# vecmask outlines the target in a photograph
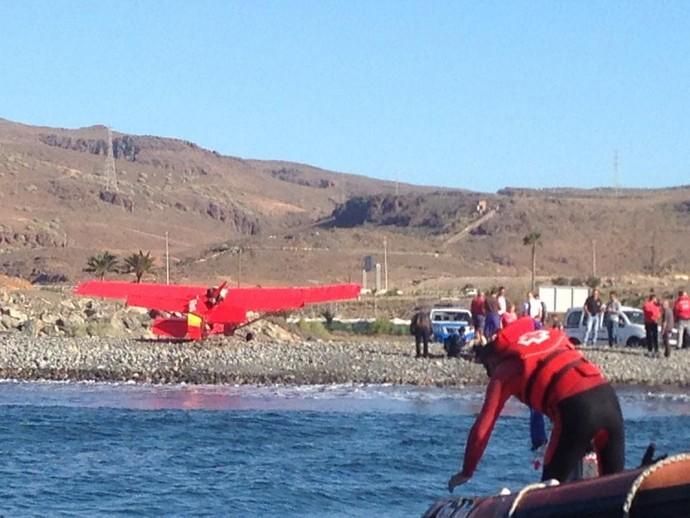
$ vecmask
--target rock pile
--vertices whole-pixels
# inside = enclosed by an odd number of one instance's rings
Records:
[[[45,290],[11,290],[0,288],[0,332],[19,332],[32,337],[50,336],[76,338],[91,336],[110,337],[155,338],[150,331],[151,319],[147,310],[142,308],[126,307],[122,303],[98,299],[77,297]],[[299,336],[289,331],[279,323],[269,320],[259,320],[237,332],[238,336],[244,337],[250,332],[252,337],[262,337],[287,343],[299,340]]]
[[[144,337],[149,336],[148,328],[150,321],[147,311],[137,308],[126,308],[121,304],[89,299],[65,297],[58,293],[36,292],[30,295],[17,291],[0,290],[0,332],[20,332],[32,337],[47,336],[81,337],[86,336],[127,336]]]

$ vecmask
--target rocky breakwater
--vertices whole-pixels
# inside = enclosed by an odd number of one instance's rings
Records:
[[[486,383],[486,375],[482,367],[466,360],[443,358],[437,350],[437,358],[415,359],[411,343],[386,339],[278,340],[262,336],[249,342],[236,338],[214,338],[201,342],[176,343],[118,338],[90,337],[70,338],[51,336],[32,337],[22,333],[8,333],[0,336],[0,377],[15,379],[130,381],[151,383],[306,384],[356,383],[369,384],[393,383],[398,384],[449,386],[479,385]],[[611,381],[618,384],[667,385],[681,387],[690,386],[690,352],[676,350],[671,359],[651,359],[644,356],[641,350],[621,350],[617,351],[589,350],[586,354],[601,366]]]
[[[24,292],[18,291],[0,290],[0,333],[21,333],[31,337],[48,336],[74,337],[97,336],[124,336],[145,337],[149,336],[150,319],[147,311],[139,308],[126,308],[121,304],[105,301],[71,297],[59,292],[33,290]]]

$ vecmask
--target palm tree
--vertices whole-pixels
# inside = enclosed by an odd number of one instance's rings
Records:
[[[137,254],[133,254],[124,259],[125,266],[127,270],[127,273],[134,273],[136,277],[136,282],[140,284],[143,275],[152,272],[154,265],[154,261],[150,254],[150,251],[145,254],[140,250]]]
[[[118,260],[116,256],[107,251],[105,251],[100,254],[88,258],[86,267],[83,271],[95,274],[101,281],[107,273],[117,272]]]
[[[531,275],[531,290],[534,291],[535,287],[536,260],[536,247],[541,244],[541,233],[533,231],[527,235],[523,237],[523,246],[531,246],[531,256],[532,260]]]

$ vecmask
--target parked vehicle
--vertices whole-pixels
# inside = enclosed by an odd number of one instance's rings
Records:
[[[646,336],[643,312],[638,308],[622,306],[617,331],[618,344],[633,347],[645,345]],[[574,344],[578,345],[583,343],[586,332],[586,317],[581,306],[567,310],[564,320],[565,332]],[[597,340],[597,344],[608,345],[608,335],[603,314],[602,313]],[[672,346],[677,346],[677,330],[674,330],[669,341]],[[661,346],[661,333],[660,336],[660,348]]]
[[[471,312],[467,309],[456,307],[442,307],[440,308],[433,308],[430,313],[430,316],[432,324],[433,340],[437,342],[445,344],[451,332],[459,332],[460,328],[465,328],[464,337],[466,341],[474,339],[474,330],[472,323]]]

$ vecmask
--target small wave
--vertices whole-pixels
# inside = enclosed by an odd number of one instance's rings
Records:
[[[484,397],[484,391],[477,388],[462,389],[385,384],[377,385],[351,383],[326,385],[161,385],[126,382],[58,381],[36,381],[2,380],[0,384],[0,406],[16,405],[31,406],[58,406],[96,408],[102,407],[141,410],[257,410],[360,412],[390,412],[470,415],[478,412]],[[690,394],[668,391],[657,392],[646,389],[618,391],[626,418],[641,419],[648,415],[690,415]],[[513,399],[506,407],[504,415],[523,415],[526,407]]]

